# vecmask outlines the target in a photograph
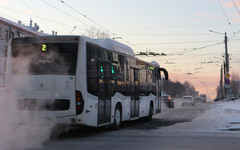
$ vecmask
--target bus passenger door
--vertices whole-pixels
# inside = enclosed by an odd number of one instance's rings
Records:
[[[139,117],[139,93],[140,89],[139,74],[139,70],[134,68],[131,68],[130,71],[130,78],[131,92],[131,96],[130,113],[130,117],[133,118]]]
[[[157,97],[157,110],[155,111],[160,112],[161,112],[161,86],[160,82],[161,82],[159,74],[156,74],[157,78],[156,83]]]
[[[99,67],[98,84],[98,120],[98,124],[100,124],[109,123],[111,120],[111,89],[110,84],[111,68],[111,64],[107,62],[100,62],[98,66]]]

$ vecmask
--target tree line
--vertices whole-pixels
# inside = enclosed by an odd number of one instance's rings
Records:
[[[177,98],[181,98],[186,95],[195,97],[198,96],[199,92],[195,90],[195,88],[190,82],[186,81],[183,83],[182,83],[178,81],[174,82],[170,80],[163,80],[162,83],[162,88],[163,94],[167,94],[172,96],[173,97]]]

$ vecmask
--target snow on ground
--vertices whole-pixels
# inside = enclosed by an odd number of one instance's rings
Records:
[[[228,102],[223,102],[213,103],[209,109],[200,114],[190,122],[179,123],[173,126],[170,126],[169,129],[170,129],[191,130],[209,132],[220,131],[228,129],[232,127],[240,129],[240,99],[237,100]]]

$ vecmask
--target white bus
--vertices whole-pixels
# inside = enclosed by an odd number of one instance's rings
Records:
[[[125,45],[110,39],[93,39],[82,36],[44,36],[42,37],[30,37],[16,38],[12,40],[8,54],[8,75],[10,79],[15,85],[17,108],[24,111],[31,111],[48,114],[59,124],[82,125],[96,127],[111,125],[118,129],[122,121],[132,120],[147,117],[151,119],[153,114],[160,112],[161,107],[160,94],[161,96],[160,86],[161,72],[163,72],[166,80],[168,78],[168,74],[166,70],[158,65],[145,62],[135,57],[131,48]]]

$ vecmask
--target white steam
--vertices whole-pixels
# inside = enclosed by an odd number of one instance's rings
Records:
[[[1,101],[0,108],[0,123],[1,121],[0,128],[0,150],[22,150],[30,148],[37,148],[41,147],[44,141],[48,140],[51,134],[51,131],[54,125],[54,123],[53,122],[42,117],[37,113],[32,112],[30,111],[26,111],[18,110],[16,106],[17,106],[16,99],[14,96],[14,91],[11,91],[5,99],[3,95],[0,100]]]
[[[52,129],[54,125],[53,121],[47,120],[43,117],[41,117],[39,113],[31,111],[21,110],[17,109],[17,102],[16,95],[18,95],[17,89],[21,87],[23,88],[30,85],[27,80],[16,81],[14,82],[8,82],[6,86],[6,91],[0,95],[0,150],[23,150],[33,148],[39,148],[43,146],[43,142],[49,139],[51,134]],[[25,58],[23,58],[17,63],[22,62],[22,64],[18,64],[18,67],[22,65],[24,69],[23,69],[24,73],[20,73],[26,75],[26,70],[29,61]]]

